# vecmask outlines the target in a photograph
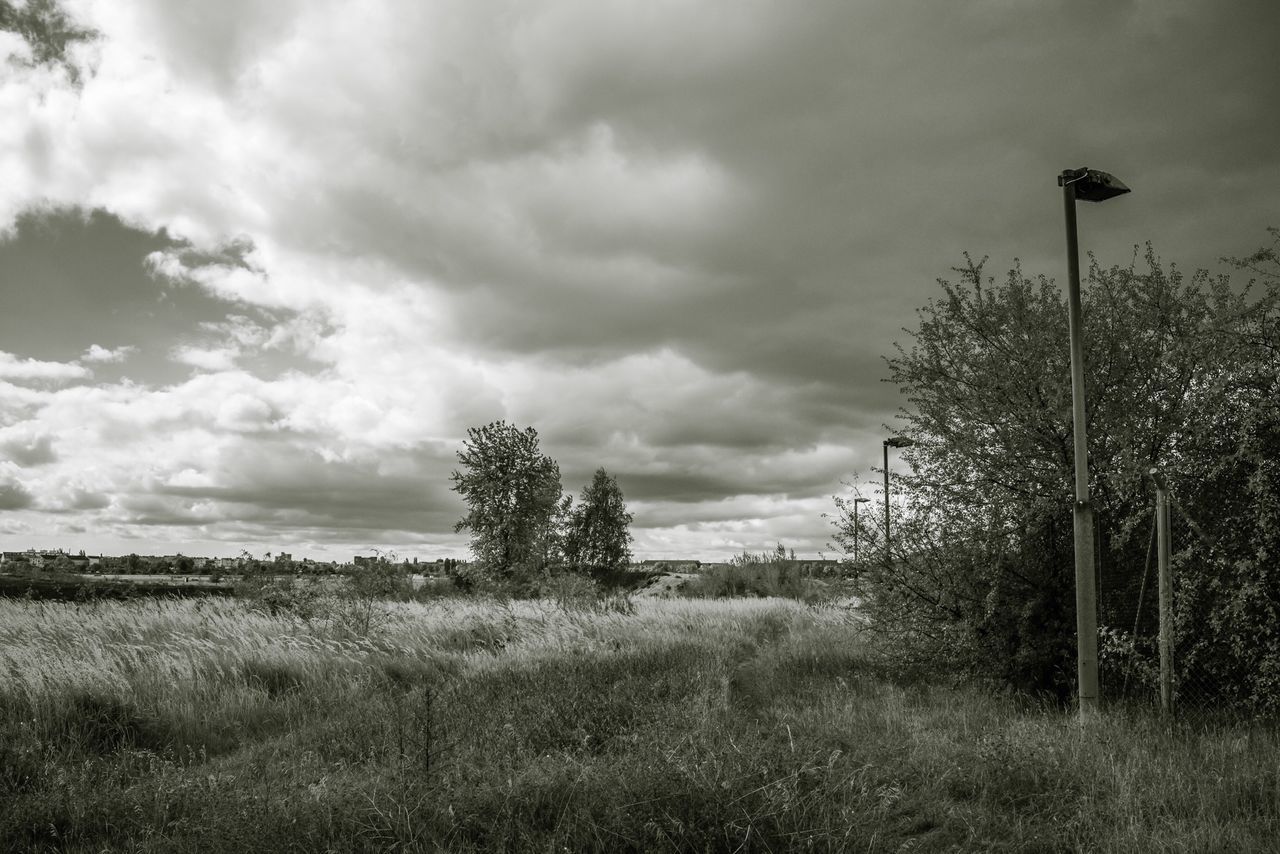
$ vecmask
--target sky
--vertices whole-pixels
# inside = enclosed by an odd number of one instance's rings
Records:
[[[1133,193],[1080,211],[1080,243],[1104,264],[1127,264],[1147,240],[1167,262],[1214,269],[1269,242],[1265,228],[1280,224],[1279,6],[1273,3],[1154,0],[1079,2],[832,0],[544,0],[343,1],[64,0],[67,23],[94,33],[50,56],[15,31],[0,34],[0,548],[234,556],[244,549],[342,561],[375,548],[424,559],[466,555],[468,534],[452,531],[464,508],[448,480],[467,429],[498,420],[535,428],[575,496],[600,466],[616,477],[632,513],[635,557],[720,559],[782,543],[804,557],[833,556],[827,513],[852,483],[872,497],[883,445],[903,404],[883,361],[967,250],[997,275],[1014,264],[1062,282],[1066,266],[1058,172],[1083,165],[1114,172]],[[16,20],[25,3],[0,0],[0,22]]]

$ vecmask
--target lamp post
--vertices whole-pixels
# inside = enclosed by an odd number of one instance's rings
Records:
[[[868,503],[870,499],[862,498],[853,498],[854,512],[854,561],[856,566],[859,560],[859,536],[858,505],[862,503]]]
[[[1128,192],[1129,188],[1109,173],[1083,168],[1063,170],[1057,181],[1063,189],[1068,261],[1068,296],[1074,451],[1075,497],[1073,512],[1074,555],[1076,590],[1077,654],[1079,713],[1082,720],[1095,716],[1098,710],[1097,625],[1096,585],[1093,546],[1093,517],[1088,482],[1086,420],[1078,242],[1075,206],[1076,199],[1100,202]]]
[[[884,511],[885,533],[885,555],[887,564],[891,559],[890,514],[889,504],[890,492],[890,482],[888,462],[888,451],[889,447],[900,448],[910,447],[915,444],[915,441],[906,437],[898,436],[885,439],[883,443],[884,471],[884,494],[885,500]]]

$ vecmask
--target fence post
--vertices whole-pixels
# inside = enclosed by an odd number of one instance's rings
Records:
[[[1158,468],[1152,468],[1150,474],[1156,486],[1156,521],[1157,525],[1159,644],[1161,713],[1166,717],[1173,714],[1172,609],[1172,584],[1170,562],[1171,553],[1170,498],[1167,483]]]

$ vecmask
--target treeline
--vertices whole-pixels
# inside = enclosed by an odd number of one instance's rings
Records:
[[[1280,255],[1280,231],[1272,229],[1273,244],[1231,264],[1249,283],[1164,264],[1149,247],[1140,262],[1105,269],[1093,261],[1083,293],[1090,485],[1095,510],[1104,696],[1150,689],[1154,675],[1154,576],[1150,576],[1154,496],[1149,471],[1159,467],[1171,483],[1181,532],[1174,555],[1175,657],[1180,687],[1208,702],[1280,712]],[[891,548],[886,552],[878,513],[862,513],[858,531],[866,560],[857,568],[868,607],[889,648],[901,660],[983,674],[1024,689],[1071,697],[1075,680],[1075,608],[1072,528],[1073,463],[1067,310],[1061,292],[1044,276],[1028,276],[1017,266],[998,282],[967,256],[954,281],[940,280],[943,295],[922,307],[909,339],[888,362],[890,378],[905,397],[906,473],[897,476]],[[855,533],[853,499],[837,499],[836,540],[851,547]]]

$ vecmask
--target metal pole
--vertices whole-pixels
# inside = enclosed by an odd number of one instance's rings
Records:
[[[888,440],[883,443],[884,501],[885,552],[886,566],[891,560],[890,519],[889,501],[890,491],[888,460]]]
[[[858,563],[859,535],[858,508],[861,500],[854,499],[854,557],[855,567]]]
[[[1173,711],[1172,616],[1172,584],[1170,563],[1171,551],[1170,508],[1169,494],[1166,482],[1156,469],[1151,473],[1156,485],[1156,507],[1158,574],[1158,601],[1159,623],[1158,635],[1161,713],[1165,716],[1171,715]]]
[[[1073,514],[1076,597],[1078,696],[1081,721],[1096,716],[1098,711],[1097,624],[1093,537],[1093,513],[1090,501],[1088,481],[1084,367],[1077,227],[1076,223],[1074,173],[1065,173],[1063,183],[1069,278],[1068,300],[1073,412],[1075,487],[1076,497]]]

